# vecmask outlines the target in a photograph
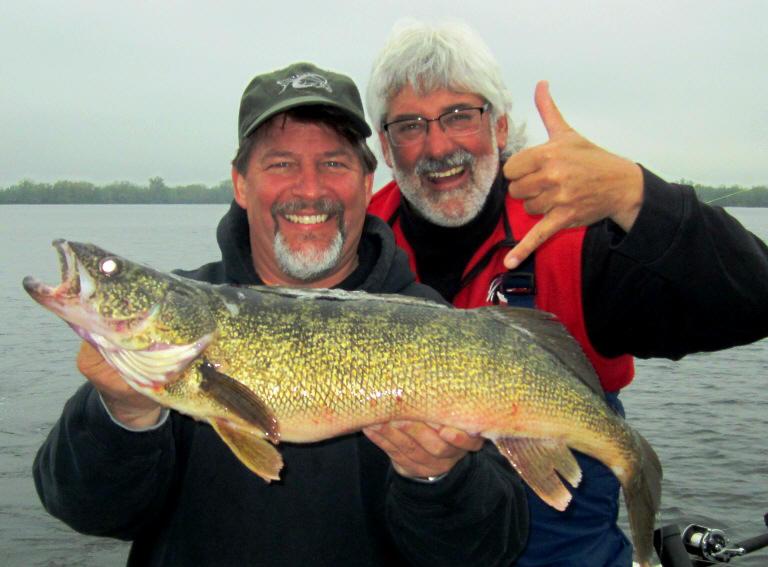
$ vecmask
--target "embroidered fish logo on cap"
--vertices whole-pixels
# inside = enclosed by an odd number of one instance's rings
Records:
[[[299,74],[294,74],[285,79],[279,80],[277,82],[282,88],[278,94],[281,94],[290,86],[296,89],[311,88],[317,88],[324,89],[330,93],[333,92],[326,78],[316,73],[301,73]]]

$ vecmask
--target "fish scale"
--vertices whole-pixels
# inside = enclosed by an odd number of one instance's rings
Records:
[[[615,473],[622,484],[638,559],[646,565],[651,557],[654,519],[660,500],[661,465],[649,444],[608,407],[594,371],[576,342],[551,315],[534,310],[499,307],[458,310],[424,300],[329,290],[298,290],[283,288],[216,286],[158,272],[89,244],[55,241],[62,266],[62,283],[54,289],[28,276],[23,285],[34,299],[67,321],[81,337],[92,342],[133,388],[167,406],[209,423],[245,466],[268,481],[278,478],[284,462],[275,446],[281,441],[313,442],[392,420],[413,420],[458,428],[493,440],[521,476],[545,502],[563,511],[572,497],[562,480],[577,487],[582,473],[570,450],[578,450],[601,461]]]

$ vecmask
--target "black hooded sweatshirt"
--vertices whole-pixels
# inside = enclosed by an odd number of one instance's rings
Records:
[[[360,433],[304,445],[280,444],[285,465],[280,481],[268,484],[244,467],[208,425],[173,411],[158,428],[141,432],[128,431],[112,421],[94,388],[88,382],[70,399],[34,461],[34,478],[39,497],[49,512],[81,533],[132,540],[128,565],[199,566],[385,566],[408,565],[439,566],[510,565],[526,541],[528,525],[527,507],[520,479],[494,449],[470,454],[456,465],[449,475],[434,484],[417,483],[394,474],[387,456]],[[378,293],[397,293],[438,300],[437,292],[416,282],[387,225],[373,217],[367,217],[359,252],[359,267],[338,287]],[[181,275],[212,283],[261,284],[253,268],[245,213],[235,203],[219,224],[217,235],[223,259],[191,271],[179,271]]]

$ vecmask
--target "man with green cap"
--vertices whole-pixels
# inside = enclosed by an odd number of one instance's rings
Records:
[[[315,444],[280,446],[285,465],[280,481],[269,485],[244,467],[208,425],[160,407],[129,388],[89,345],[84,344],[78,357],[79,368],[89,381],[75,393],[38,453],[34,467],[35,484],[46,509],[80,532],[132,540],[129,565],[268,565],[272,566],[509,565],[525,542],[528,523],[524,492],[517,476],[495,451],[481,450],[482,441],[463,432],[409,423],[395,423]],[[370,134],[356,86],[348,77],[299,62],[284,69],[255,77],[242,96],[239,123],[239,149],[233,161],[234,202],[216,230],[222,259],[181,275],[213,283],[327,287],[439,299],[435,291],[415,282],[404,253],[396,247],[392,233],[383,221],[366,215],[376,161],[364,141]]]

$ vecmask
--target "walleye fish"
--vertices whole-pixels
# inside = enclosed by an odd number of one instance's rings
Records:
[[[266,480],[278,479],[283,460],[275,447],[279,441],[313,442],[393,420],[415,420],[455,427],[491,440],[530,486],[547,504],[564,511],[572,497],[563,480],[576,488],[582,475],[571,448],[606,463],[622,484],[638,560],[646,564],[651,559],[654,522],[660,499],[661,464],[649,444],[606,405],[593,370],[577,343],[551,315],[534,310],[499,307],[459,310],[418,299],[343,291],[212,285],[153,270],[91,245],[59,240],[53,242],[61,260],[62,284],[52,288],[31,277],[24,278],[23,287],[38,302],[65,320],[81,337],[92,343],[132,387],[163,405],[208,422],[244,465]]]

